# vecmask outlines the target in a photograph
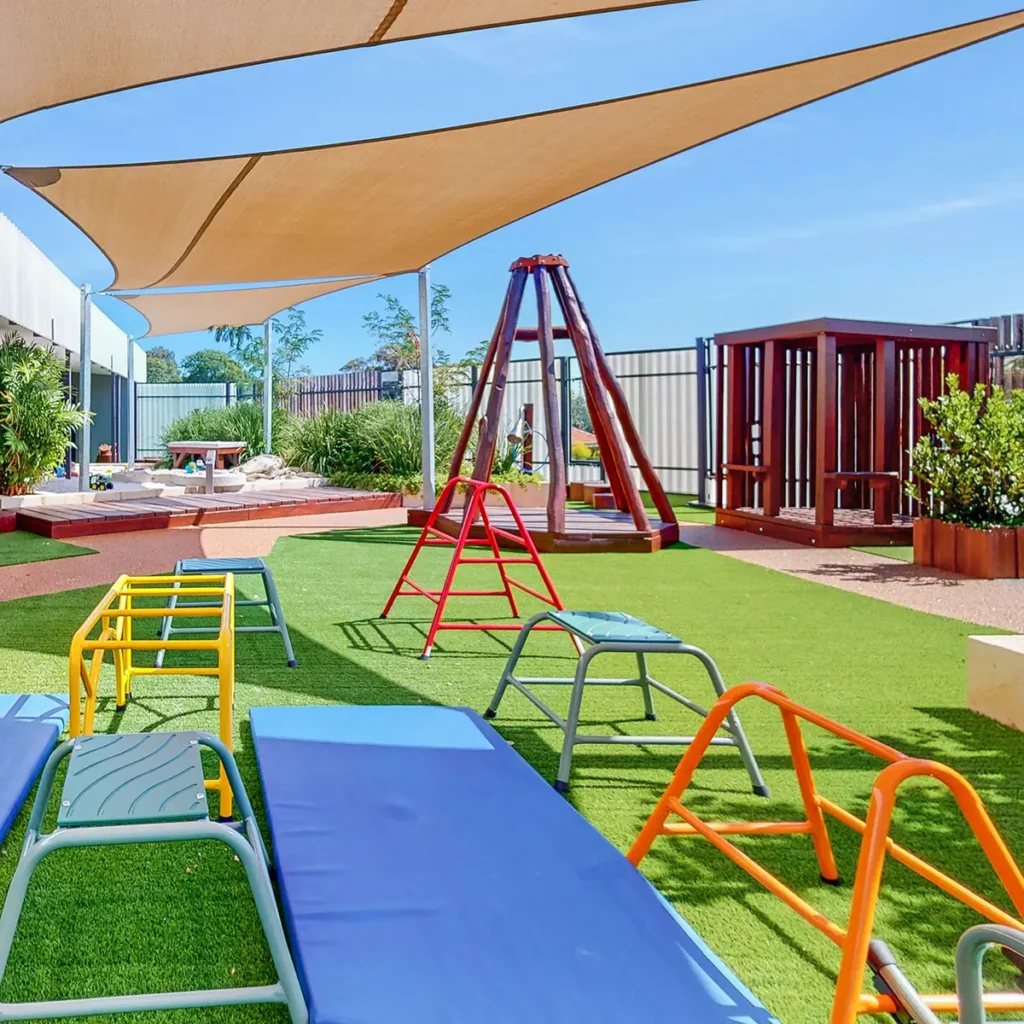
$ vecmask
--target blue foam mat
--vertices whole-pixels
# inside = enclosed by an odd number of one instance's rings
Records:
[[[629,1021],[767,1024],[775,1020],[635,869],[474,712],[428,707],[252,708],[250,715],[287,926],[314,1024],[579,1024],[624,1024]]]
[[[0,841],[5,837],[28,795],[59,736],[67,725],[69,712],[67,698],[61,695],[34,694],[28,695],[1,694],[0,699]]]

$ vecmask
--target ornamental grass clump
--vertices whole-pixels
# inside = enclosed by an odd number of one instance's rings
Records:
[[[920,438],[911,453],[914,480],[907,483],[907,492],[934,518],[978,528],[1024,525],[1024,391],[1014,391],[1009,397],[999,388],[991,393],[980,383],[970,392],[961,390],[956,374],[948,375],[946,393],[935,399],[920,398],[920,407],[933,430]]]
[[[194,441],[244,442],[247,446],[242,461],[264,452],[263,410],[261,405],[253,402],[241,402],[224,407],[197,408],[173,422],[164,430],[161,439],[165,447],[171,442]],[[281,454],[289,417],[286,410],[276,407],[273,411],[271,449],[272,454]],[[169,465],[173,460],[168,449],[163,460]]]
[[[85,420],[85,415],[72,404],[63,377],[64,368],[60,360],[51,352],[28,343],[12,332],[0,338],[0,494],[13,496],[28,494],[60,464],[71,441],[72,431],[81,427]]]
[[[305,470],[330,477],[343,486],[366,487],[376,479],[403,482],[402,489],[411,490],[421,474],[421,417],[419,407],[391,399],[365,405],[349,412],[327,410],[312,418],[294,420],[290,426],[284,444],[284,452],[289,462]],[[446,475],[462,426],[462,419],[443,402],[435,406],[435,454],[437,471]]]

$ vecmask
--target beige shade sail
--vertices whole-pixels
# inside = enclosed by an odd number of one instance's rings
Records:
[[[633,97],[458,128],[316,148],[228,158],[100,167],[12,168],[7,172],[39,193],[90,236],[114,264],[117,287],[188,286],[410,272],[476,238],[569,197],[700,144],[813,101],[1024,25],[1024,10],[1006,15],[802,62]]]
[[[661,5],[682,0],[329,0],[51,0],[0,0],[0,37],[4,41],[5,70],[0,79],[0,122],[42,108],[159,81],[310,54],[460,31],[615,10]]]
[[[197,292],[157,293],[136,294],[118,293],[116,297],[126,302],[145,317],[150,325],[146,335],[150,337],[204,330],[219,326],[243,326],[261,323],[282,310],[324,295],[374,281],[377,277],[361,277],[340,281],[325,281],[277,286]]]

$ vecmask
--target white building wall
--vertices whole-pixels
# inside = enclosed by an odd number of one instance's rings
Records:
[[[72,353],[75,367],[80,347],[80,288],[67,277],[10,221],[0,213],[0,317],[30,332],[40,340],[49,341]],[[127,357],[128,335],[94,304],[92,316],[92,351],[94,364],[122,376],[127,376]],[[146,381],[146,362],[143,348],[135,345],[135,374],[138,381]]]

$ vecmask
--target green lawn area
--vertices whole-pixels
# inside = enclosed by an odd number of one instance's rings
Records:
[[[628,610],[710,651],[730,683],[753,679],[776,684],[798,700],[912,754],[947,761],[977,787],[1013,850],[1024,851],[1024,735],[965,711],[964,638],[985,628],[919,613],[757,567],[704,550],[678,547],[652,555],[557,555],[545,559],[567,607]],[[36,873],[0,1000],[265,983],[272,975],[240,866],[224,848],[196,846],[67,850],[47,859]],[[270,556],[301,667],[287,671],[277,636],[241,635],[237,653],[236,735],[240,766],[259,813],[260,791],[247,724],[248,706],[288,703],[437,703],[485,708],[503,665],[512,634],[442,633],[431,662],[420,662],[427,602],[403,598],[390,621],[377,617],[415,537],[409,529],[393,528],[284,538]],[[700,839],[658,839],[643,869],[716,951],[785,1024],[827,1021],[838,960],[838,949]],[[675,748],[604,746],[577,750],[571,800],[620,850],[628,847],[670,776],[680,752]],[[876,928],[923,990],[951,989],[954,941],[977,918],[897,864],[888,865]],[[0,691],[60,691],[66,686],[68,640],[102,593],[94,588],[0,604]],[[753,797],[735,750],[716,747],[699,770],[688,802],[703,817],[799,817],[798,794],[777,712],[748,702],[739,711],[772,792],[771,802]],[[895,820],[894,837],[1001,903],[1007,903],[948,794],[932,784],[908,784]],[[97,730],[217,729],[212,680],[184,675],[138,680],[135,701],[116,723],[108,668]],[[862,815],[880,762],[810,727],[805,733],[819,789]],[[808,836],[740,840],[831,918],[844,922],[851,888],[822,886]],[[645,723],[639,693],[593,687],[584,703],[584,720],[593,728],[693,732],[692,715],[656,697],[662,721]],[[555,774],[559,734],[523,697],[509,692],[495,725],[548,780]],[[283,1007],[242,1007],[148,1015],[145,1021],[287,1021]],[[573,660],[566,638],[545,633],[528,650],[529,675],[569,674]],[[712,689],[695,661],[664,657],[651,666],[661,679],[707,704]],[[859,838],[835,824],[832,839],[842,875],[852,881]],[[27,817],[23,811],[0,856],[0,891],[7,890]],[[415,575],[422,582],[440,581],[449,552],[426,548]],[[462,614],[496,618],[494,600],[464,599]],[[471,567],[465,580],[490,578],[485,567]],[[551,700],[563,707],[565,690]]]
[[[94,550],[84,547],[42,537],[26,531],[14,531],[7,533],[0,533],[0,566],[5,566],[44,561],[90,554],[96,554]]]

